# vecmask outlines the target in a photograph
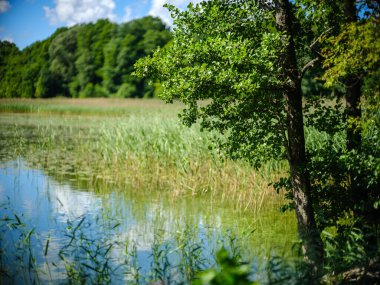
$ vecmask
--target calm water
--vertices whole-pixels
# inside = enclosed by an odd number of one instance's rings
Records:
[[[57,283],[67,280],[70,266],[94,282],[105,276],[112,276],[110,282],[116,284],[123,283],[127,281],[144,283],[149,280],[161,279],[163,274],[173,281],[186,280],[185,276],[187,271],[204,269],[214,265],[215,252],[223,246],[235,254],[240,254],[243,260],[262,262],[271,254],[288,255],[292,245],[296,240],[295,225],[292,215],[284,215],[272,207],[263,210],[261,217],[252,217],[250,213],[237,210],[229,203],[218,203],[204,197],[187,197],[172,199],[168,196],[127,189],[109,186],[106,191],[92,188],[86,189],[74,178],[67,177],[59,180],[47,174],[47,169],[39,169],[29,162],[27,157],[17,157],[10,160],[4,156],[0,164],[0,176],[1,260],[3,268],[10,273],[9,277],[0,276],[5,283],[12,281],[20,284],[36,282],[47,283]],[[6,144],[7,138],[0,136],[2,147]]]

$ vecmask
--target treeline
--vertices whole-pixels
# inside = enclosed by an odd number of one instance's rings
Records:
[[[116,24],[106,20],[100,20],[95,23],[83,24],[68,28],[60,28],[46,40],[37,42],[20,51],[15,44],[5,41],[0,41],[0,98],[20,97],[25,98],[46,98],[60,96],[79,98],[92,97],[153,97],[158,88],[147,84],[148,79],[141,79],[132,75],[134,63],[140,58],[149,54],[159,46],[163,46],[171,40],[171,33],[159,18],[149,16],[121,24]]]

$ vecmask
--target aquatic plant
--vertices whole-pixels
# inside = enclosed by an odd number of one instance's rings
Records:
[[[240,242],[236,237],[229,236],[229,232],[221,239],[214,252],[215,256],[205,256],[205,241],[197,239],[199,229],[189,227],[177,232],[170,238],[163,238],[158,231],[154,237],[154,242],[150,248],[151,260],[147,270],[143,270],[139,265],[137,243],[118,235],[119,222],[115,219],[109,217],[105,221],[100,215],[93,218],[85,216],[72,220],[67,220],[65,229],[63,233],[64,238],[57,249],[49,250],[50,236],[44,243],[40,242],[43,238],[40,233],[28,228],[29,223],[26,217],[13,213],[13,217],[4,216],[0,221],[1,238],[0,247],[1,256],[0,263],[1,272],[0,281],[5,282],[21,282],[25,284],[47,284],[58,281],[63,284],[117,284],[122,282],[129,284],[149,284],[155,281],[159,281],[165,284],[190,284],[195,280],[206,280],[202,276],[207,276],[208,272],[221,271],[226,276],[235,271],[234,266],[243,267],[246,274],[250,273],[248,262],[239,254]],[[2,213],[9,210],[7,205],[2,205]],[[231,264],[227,260],[235,260]]]

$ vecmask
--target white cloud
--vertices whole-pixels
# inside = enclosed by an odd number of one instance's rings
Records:
[[[52,8],[45,6],[43,7],[45,12],[46,17],[48,18],[51,24],[55,24],[64,23],[70,26],[80,23],[94,22],[99,19],[106,18],[112,21],[116,21],[116,16],[113,12],[115,8],[115,2],[112,0],[54,0],[55,6]]]
[[[193,1],[187,0],[152,0],[152,4],[149,13],[149,15],[159,17],[168,25],[172,25],[172,20],[168,11],[167,8],[163,7],[164,4],[168,3],[173,5],[177,7],[182,10],[186,9],[187,6],[190,2],[195,3],[199,3],[202,1],[200,0],[191,0]]]
[[[132,10],[130,7],[126,6],[125,9],[125,13],[123,18],[123,22],[127,22],[132,20],[133,19]]]
[[[7,11],[11,8],[11,6],[9,2],[10,1],[0,0],[0,13],[3,13]]]
[[[2,41],[7,41],[11,43],[15,43],[14,42],[13,38],[12,38],[8,36],[5,37],[4,38],[3,36]]]

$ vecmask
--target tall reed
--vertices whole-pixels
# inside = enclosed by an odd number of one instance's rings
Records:
[[[272,162],[255,171],[247,163],[231,161],[215,150],[210,150],[213,134],[201,132],[198,126],[187,128],[181,125],[176,117],[168,111],[164,113],[131,114],[125,117],[114,117],[108,118],[88,116],[38,116],[12,115],[12,119],[5,115],[0,117],[2,133],[7,136],[5,149],[11,149],[11,153],[24,156],[32,163],[46,168],[51,175],[69,175],[75,178],[86,180],[89,185],[96,185],[99,181],[106,182],[133,189],[144,189],[148,191],[169,191],[173,198],[182,196],[209,195],[219,200],[234,201],[238,208],[259,211],[267,201],[280,203],[281,199],[268,184],[276,179],[286,171],[286,164]]]

